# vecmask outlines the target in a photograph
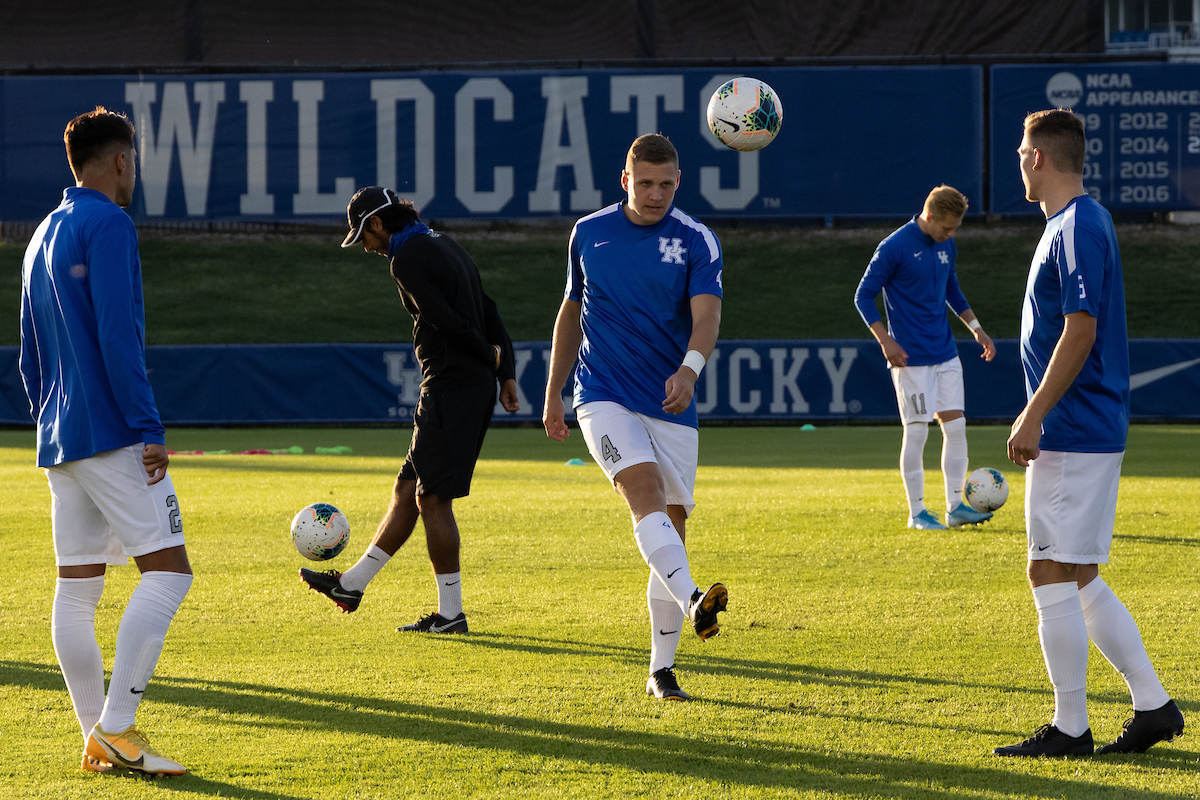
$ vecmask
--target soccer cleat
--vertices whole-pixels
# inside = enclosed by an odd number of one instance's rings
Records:
[[[108,772],[113,769],[113,764],[106,760],[101,760],[90,756],[85,748],[82,755],[80,771],[101,772],[99,773]]]
[[[1074,756],[1093,755],[1094,743],[1090,728],[1078,737],[1068,736],[1052,724],[1047,724],[1036,730],[1032,736],[1017,745],[998,747],[993,750],[995,755],[1002,756],[1034,757],[1049,756]]]
[[[947,512],[946,527],[951,528],[969,524],[981,524],[991,519],[994,515],[989,512],[981,512],[977,511],[964,502],[960,502],[958,506],[952,510]]]
[[[699,589],[695,590],[689,603],[687,615],[693,626],[698,637],[703,641],[719,634],[720,630],[717,617],[718,613],[727,609],[727,590],[723,583],[715,583],[707,591],[702,594]]]
[[[945,530],[946,526],[941,523],[929,510],[924,510],[908,521],[907,527],[923,530]]]
[[[397,632],[416,632],[442,634],[453,633],[468,633],[468,626],[464,611],[452,619],[448,619],[435,612],[420,619],[415,623],[397,628]]]
[[[1122,732],[1115,741],[1096,750],[1096,756],[1117,753],[1142,753],[1158,742],[1169,741],[1183,734],[1185,725],[1183,715],[1173,700],[1169,700],[1166,704],[1156,710],[1136,711],[1124,724]]]
[[[134,725],[116,734],[104,732],[97,726],[90,732],[85,749],[85,757],[100,762],[157,775],[182,775],[187,771],[181,764],[161,756],[152,748],[143,734]]]
[[[301,568],[299,572],[300,578],[313,590],[327,597],[346,613],[353,613],[359,606],[363,596],[363,592],[343,589],[339,580],[341,573],[335,570],[330,570],[322,572]]]
[[[679,687],[674,671],[674,665],[657,670],[649,676],[646,687],[647,694],[659,699],[677,701],[691,700],[690,696]]]

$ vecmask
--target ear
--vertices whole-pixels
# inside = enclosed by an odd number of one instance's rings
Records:
[[[624,191],[628,192],[630,176],[628,172],[624,169],[622,169],[621,176],[621,186]]]

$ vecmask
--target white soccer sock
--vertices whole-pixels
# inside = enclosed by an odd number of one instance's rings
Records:
[[[690,568],[685,547],[666,512],[651,512],[635,525],[634,532],[636,541],[645,561],[670,594],[685,612],[693,594],[698,588],[690,574]]]
[[[371,582],[387,563],[391,556],[375,545],[371,545],[355,564],[344,572],[339,579],[342,589],[349,591],[364,591],[367,585]]]
[[[447,619],[452,620],[462,612],[461,576],[461,572],[441,574],[436,575],[438,598],[438,614]]]
[[[105,576],[101,575],[89,578],[57,578],[52,610],[51,629],[53,646],[65,680],[75,713],[85,739],[101,716],[105,700],[103,660],[95,635],[95,613],[104,588]]]
[[[941,466],[943,474],[947,511],[951,511],[961,505],[963,498],[963,492],[968,464],[968,448],[965,430],[967,421],[961,417],[942,424],[943,442],[941,457]]]
[[[1089,728],[1087,711],[1086,682],[1088,647],[1088,636],[1076,582],[1049,584],[1033,588],[1033,595],[1039,618],[1038,633],[1048,673],[1054,689],[1055,712],[1052,724],[1065,734],[1074,737],[1080,736]]]
[[[660,669],[673,666],[685,617],[683,610],[652,570],[649,575],[647,590],[647,602],[649,611],[651,630],[651,647],[649,673],[652,674]]]
[[[1088,634],[1099,650],[1124,678],[1131,693],[1133,709],[1137,711],[1153,710],[1162,707],[1170,698],[1158,678],[1146,651],[1137,626],[1128,610],[1101,578],[1097,577],[1079,591]]]
[[[166,633],[175,614],[191,586],[193,575],[163,571],[148,571],[143,574],[128,603],[118,630],[113,670],[103,711],[97,725],[106,732],[115,733],[125,730],[135,722],[136,710],[160,656]]]
[[[926,422],[905,424],[900,461],[900,465],[911,517],[915,517],[926,509],[923,499],[925,478],[923,463],[923,451],[928,437],[929,427]]]

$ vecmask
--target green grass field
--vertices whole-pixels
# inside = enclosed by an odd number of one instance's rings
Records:
[[[408,341],[412,326],[398,299],[384,259],[337,247],[342,234],[233,238],[148,232],[142,242],[148,344],[177,344]],[[718,229],[726,257],[721,338],[871,338],[853,306],[853,293],[878,241],[894,229],[890,226],[831,230],[791,227]],[[549,340],[564,286],[568,229],[453,232],[478,262],[486,290],[497,302],[514,341]],[[1131,337],[1200,337],[1200,270],[1195,269],[1200,230],[1180,226],[1119,226]],[[971,223],[958,234],[958,278],[969,301],[992,337],[1016,338],[1027,269],[1043,227],[1032,220],[989,225]],[[20,265],[25,243],[0,241],[0,345],[19,344]],[[967,330],[955,322],[954,335],[966,338]]]
[[[406,430],[171,430],[168,444],[179,451],[351,445],[353,456],[178,456],[171,462],[197,582],[175,621],[138,719],[157,747],[192,770],[175,780],[78,773],[81,741],[49,640],[53,571],[46,480],[33,466],[32,433],[0,431],[0,476],[9,502],[0,534],[6,557],[0,564],[0,734],[9,754],[0,768],[0,798],[391,798],[408,797],[1033,798],[1181,800],[1200,793],[1200,751],[1191,735],[1141,756],[1089,760],[1002,760],[988,755],[993,746],[1015,742],[1049,719],[1053,704],[1036,637],[1036,618],[1024,577],[1023,475],[1003,458],[1004,427],[970,428],[972,463],[1004,469],[1013,488],[1010,502],[983,528],[932,534],[905,529],[897,427],[817,429],[705,428],[689,549],[697,581],[725,580],[731,599],[720,636],[706,643],[685,638],[677,661],[681,682],[697,701],[668,705],[643,695],[648,652],[643,567],[621,504],[596,468],[563,465],[586,451],[577,432],[562,446],[535,430],[492,430],[469,498],[456,504],[464,540],[464,592],[472,633],[444,639],[392,632],[435,606],[420,532],[371,586],[358,613],[346,616],[298,582],[295,569],[305,565],[285,533],[292,514],[310,501],[329,500],[346,512],[354,529],[350,549],[331,565],[344,569],[361,553],[382,511],[407,438]],[[1134,426],[1126,459],[1113,557],[1104,575],[1136,617],[1160,676],[1193,725],[1200,725],[1200,670],[1198,666],[1200,426]],[[1124,683],[1093,648],[1089,676],[1091,723],[1099,741],[1114,738],[1129,710]],[[111,569],[99,616],[101,646],[110,664],[119,614],[137,578],[133,567]],[[936,432],[926,450],[928,496],[940,496]]]

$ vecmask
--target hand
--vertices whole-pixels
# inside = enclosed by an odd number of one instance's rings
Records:
[[[983,350],[981,356],[985,361],[990,362],[995,358],[996,349],[993,340],[984,332],[982,328],[977,328],[973,333],[975,340],[982,346]]]
[[[1024,467],[1029,467],[1029,462],[1037,458],[1040,452],[1041,421],[1033,419],[1027,406],[1013,424],[1007,444],[1008,456],[1014,463]]]
[[[880,342],[881,348],[886,359],[891,366],[896,367],[903,367],[907,366],[907,352],[896,341],[889,336]]]
[[[520,407],[514,379],[507,379],[501,387],[499,399],[502,406],[505,410],[511,413],[519,411]]]
[[[665,399],[662,405],[664,411],[671,414],[679,414],[689,409],[694,392],[694,385],[699,376],[688,366],[680,366],[676,373],[665,382]]]
[[[152,485],[161,481],[166,475],[169,459],[165,446],[161,444],[144,444],[142,459],[144,468],[148,476],[147,485]]]
[[[570,434],[569,429],[565,422],[565,409],[561,396],[556,392],[550,392],[546,397],[543,414],[543,423],[548,437],[560,442],[566,440]]]

